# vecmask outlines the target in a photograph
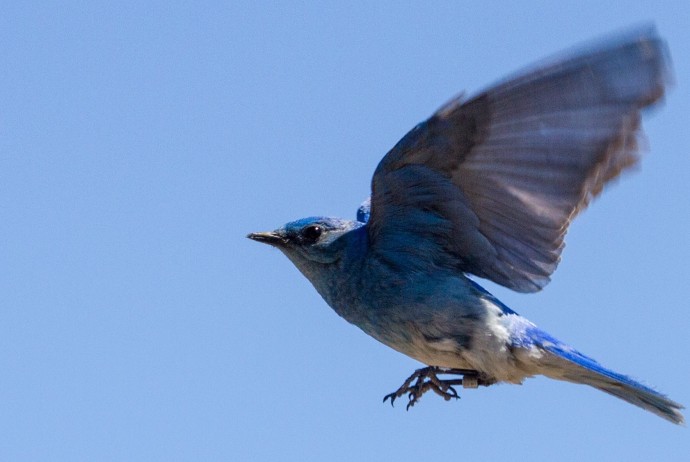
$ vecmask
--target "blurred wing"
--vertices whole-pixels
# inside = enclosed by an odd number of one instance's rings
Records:
[[[371,215],[368,226],[372,245],[382,256],[450,267],[483,277],[521,292],[534,292],[545,286],[559,261],[565,233],[572,218],[619,173],[637,162],[641,137],[639,111],[662,98],[669,76],[669,61],[664,43],[650,26],[551,61],[514,76],[465,101],[453,100],[407,134],[379,163],[372,181]]]

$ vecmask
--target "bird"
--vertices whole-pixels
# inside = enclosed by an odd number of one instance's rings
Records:
[[[589,385],[677,424],[684,424],[683,406],[650,387],[606,367],[554,337],[501,302],[472,278],[483,278],[521,293],[537,292],[547,285],[560,260],[568,225],[608,183],[638,163],[645,144],[641,124],[642,112],[661,103],[673,79],[668,46],[651,23],[607,36],[539,62],[492,85],[470,97],[456,96],[406,134],[381,160],[372,176],[370,197],[359,207],[355,220],[317,216],[292,221],[273,231],[249,233],[247,238],[273,246],[287,256],[337,314],[383,344],[424,364],[395,391],[383,397],[392,403],[407,394],[408,410],[429,390],[448,400],[458,397],[457,386],[469,389],[501,383],[518,384],[537,375],[568,382]]]

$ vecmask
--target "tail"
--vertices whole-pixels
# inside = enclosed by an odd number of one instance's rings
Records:
[[[592,359],[580,353],[559,341],[541,331],[539,346],[553,356],[549,358],[544,358],[548,370],[544,374],[552,378],[588,385],[612,395],[657,415],[676,424],[684,424],[684,416],[679,411],[685,407],[673,401],[664,395],[624,375],[608,370]]]

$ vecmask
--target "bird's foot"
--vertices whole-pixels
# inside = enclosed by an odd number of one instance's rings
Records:
[[[490,385],[494,382],[483,377],[476,371],[472,370],[445,368],[433,366],[429,366],[415,371],[403,384],[398,390],[385,396],[383,401],[390,400],[392,406],[395,400],[403,395],[408,394],[408,402],[406,408],[408,410],[420,399],[423,394],[430,390],[433,391],[447,401],[453,398],[458,399],[459,395],[453,386],[461,385],[465,388],[476,388],[480,385],[486,386]],[[457,375],[461,375],[463,378],[451,379],[439,379],[438,374]]]

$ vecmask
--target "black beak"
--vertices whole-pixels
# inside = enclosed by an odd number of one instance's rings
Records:
[[[246,237],[255,241],[271,245],[282,245],[287,242],[285,238],[279,234],[275,232],[259,232],[255,233],[249,233]]]

